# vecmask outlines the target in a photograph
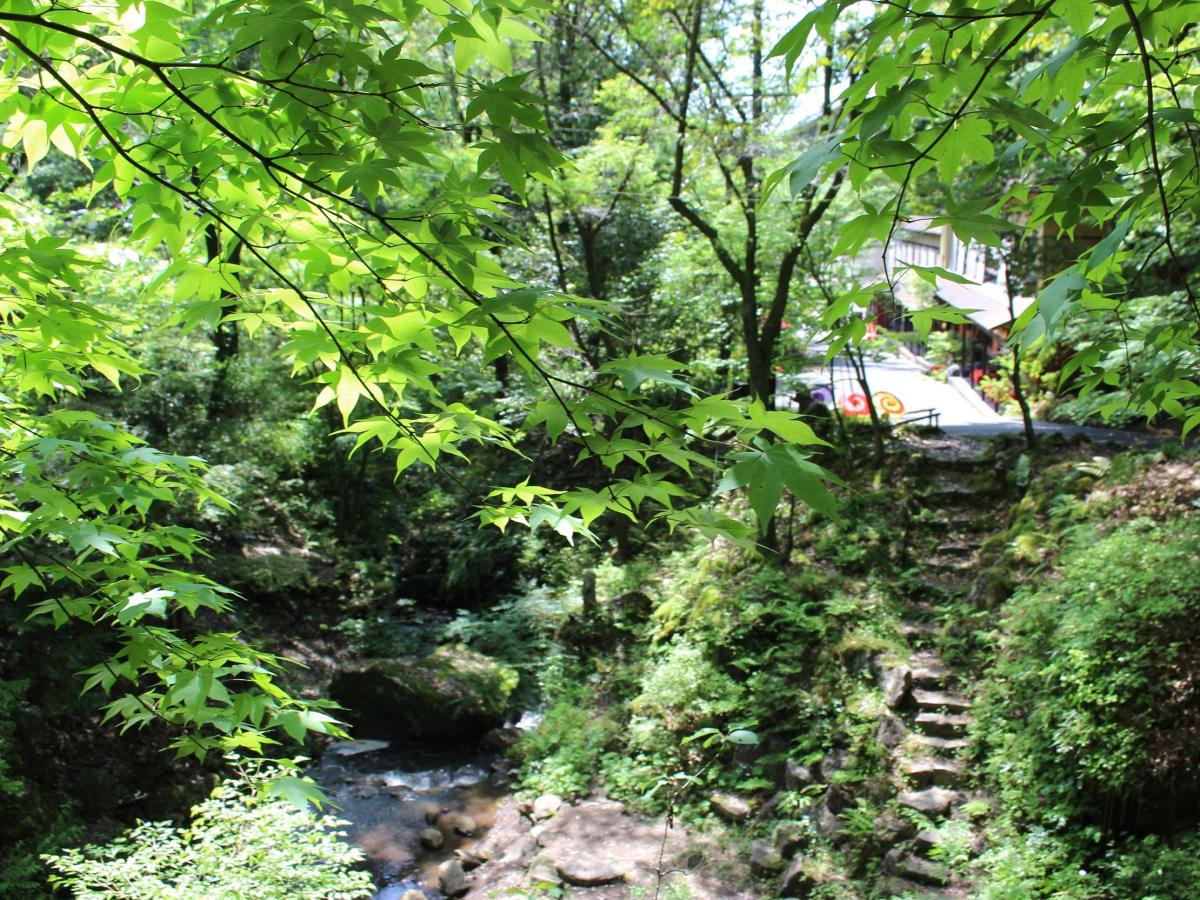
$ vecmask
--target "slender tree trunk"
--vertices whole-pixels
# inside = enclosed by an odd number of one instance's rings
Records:
[[[582,619],[589,624],[594,622],[597,617],[597,593],[595,569],[590,567],[583,572],[581,587]]]
[[[787,522],[787,528],[784,539],[783,545],[780,551],[780,563],[784,565],[790,563],[794,547],[794,522],[796,506],[796,496],[789,491],[789,508]]]
[[[208,405],[209,419],[220,417],[227,407],[226,384],[229,365],[239,352],[239,330],[236,322],[223,321],[229,316],[236,312],[236,296],[223,288],[220,295],[222,320],[217,323],[211,336],[214,347],[214,376],[211,384]],[[205,231],[206,256],[209,262],[221,260],[224,254],[217,224],[209,224]],[[242,243],[234,243],[226,261],[235,266],[240,262]]]
[[[885,456],[884,433],[883,426],[873,400],[867,378],[865,361],[861,349],[853,346],[848,352],[855,375],[866,401],[872,428],[874,462],[877,467],[882,466]]]
[[[1027,448],[1032,450],[1036,443],[1036,435],[1031,412],[1024,389],[1021,367],[1021,349],[1019,341],[1012,341],[1013,368],[1012,366],[1013,392],[1021,411]],[[1016,286],[1012,273],[1012,267],[1022,240],[1018,237],[1014,243],[1014,252],[1009,253],[1005,263],[1005,287],[1008,298],[1008,306],[1011,323],[1016,318],[1014,297]],[[1010,333],[1009,340],[1013,338]]]
[[[1021,370],[1021,352],[1019,344],[1014,344],[1012,352],[1013,356],[1013,366],[1012,373],[1013,377],[1014,395],[1021,411],[1027,448],[1033,449],[1036,443],[1036,434],[1028,401],[1025,395]]]
[[[752,9],[751,34],[751,100],[750,129],[744,134],[742,152],[738,163],[742,171],[745,189],[744,217],[747,225],[744,268],[746,279],[743,289],[743,317],[750,370],[750,381],[753,395],[768,409],[774,408],[774,396],[770,349],[764,338],[759,320],[758,291],[760,276],[758,257],[759,234],[757,212],[759,196],[759,181],[755,158],[754,142],[761,123],[763,110],[762,35],[763,0],[755,0]]]

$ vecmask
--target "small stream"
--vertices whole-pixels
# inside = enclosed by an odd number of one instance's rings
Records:
[[[455,849],[468,850],[480,841],[494,824],[497,808],[509,792],[501,753],[476,746],[446,747],[375,740],[335,742],[308,772],[339,807],[332,814],[350,823],[346,829],[349,839],[366,853],[367,863],[379,888],[374,900],[399,900],[407,890],[421,890],[427,898],[443,898],[438,888],[437,867],[454,856]],[[444,845],[435,851],[421,845],[420,832],[433,826],[443,834]],[[536,726],[542,716],[527,712],[515,726],[523,730]],[[475,828],[465,835],[454,827],[464,825],[464,815],[473,821]]]
[[[454,849],[473,847],[493,824],[497,806],[508,790],[493,768],[498,754],[477,749],[443,748],[364,740],[335,743],[308,772],[340,807],[333,814],[351,823],[347,828],[349,839],[366,853],[368,864],[380,889],[376,900],[396,900],[408,890],[419,889],[430,899],[444,896],[437,890],[437,866],[454,855]],[[446,843],[438,850],[422,848],[419,835],[436,813],[434,825],[443,834]],[[454,825],[463,823],[464,814],[474,820],[476,828],[468,837],[456,832]]]

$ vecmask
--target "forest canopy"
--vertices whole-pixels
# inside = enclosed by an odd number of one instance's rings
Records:
[[[672,358],[619,345],[621,309],[562,275],[555,286],[513,279],[497,261],[514,208],[545,203],[588,170],[568,155],[581,143],[553,119],[522,66],[548,12],[543,3],[320,3],[214,5],[9,3],[1,11],[8,183],[57,152],[82,166],[79,191],[119,209],[129,246],[154,274],[139,295],[165,298],[182,327],[214,329],[216,382],[241,341],[275,330],[295,374],[315,386],[314,408],[333,403],[359,448],[388,450],[397,470],[462,458],[472,442],[513,447],[519,430],[543,425],[553,440],[566,433],[606,483],[564,489],[530,478],[494,490],[477,512],[483,524],[547,524],[570,538],[605,513],[727,530],[737,525],[685,501],[693,468],[713,465],[702,444],[713,436],[736,453],[722,487],[747,486],[761,522],[768,522],[784,486],[829,512],[818,470],[794,448],[817,440],[808,425],[773,407],[771,369],[798,264],[805,256],[822,294],[834,351],[865,336],[860,309],[901,281],[949,274],[938,266],[885,267],[883,281],[851,283],[819,271],[877,241],[888,247],[901,223],[926,210],[963,240],[1003,247],[1041,233],[1099,229],[1107,236],[1047,280],[1017,325],[1021,346],[1033,346],[1078,313],[1108,322],[1106,336],[1081,349],[1062,370],[1087,389],[1120,384],[1126,373],[1110,351],[1134,341],[1162,348],[1161,360],[1118,400],[1152,417],[1161,410],[1195,426],[1194,339],[1200,312],[1187,274],[1197,192],[1194,3],[1012,4],[817,5],[770,47],[764,3],[751,4],[748,27],[710,60],[708,46],[730,10],[614,8],[606,29],[579,26],[581,45],[667,114],[668,128],[642,134],[667,143],[665,201],[712,249],[734,288],[732,333],[740,333],[752,403],[693,390]],[[5,198],[6,359],[7,549],[20,555],[4,584],[16,594],[38,587],[35,615],[93,622],[115,630],[122,648],[90,674],[89,686],[158,683],[115,700],[109,709],[134,724],[153,716],[217,725],[223,747],[261,748],[257,725],[327,729],[329,717],[267,691],[271,661],[221,635],[187,642],[161,624],[176,609],[224,608],[222,590],[175,567],[194,553],[201,535],[159,521],[150,507],[188,497],[220,504],[198,477],[200,462],[153,447],[65,399],[134,383],[148,372],[121,337],[120,323],[88,294],[100,261],[9,193]],[[446,401],[437,380],[451,359],[518,367],[543,393],[524,422],[501,421],[484,406]],[[1131,336],[1121,317],[1123,299],[1149,268],[1178,284],[1191,315]],[[774,170],[761,139],[784,96],[811,83],[821,95],[819,113],[790,132],[805,151]],[[741,221],[701,200],[704,152],[714,158]],[[809,242],[822,215],[844,193],[860,210],[837,225],[832,248]],[[795,229],[777,254],[758,234],[779,208]],[[560,92],[578,92],[583,75],[569,58],[552,70]],[[937,307],[913,314],[918,331],[962,313]],[[178,749],[203,750],[192,735]]]

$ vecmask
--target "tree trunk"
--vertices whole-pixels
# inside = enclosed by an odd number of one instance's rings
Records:
[[[789,508],[787,520],[787,529],[784,537],[784,541],[780,551],[780,563],[783,565],[790,563],[794,547],[794,524],[796,505],[796,496],[789,491]]]
[[[1036,443],[1036,434],[1029,405],[1024,390],[1021,369],[1021,349],[1019,341],[1013,341],[1012,345],[1013,367],[1012,373],[1013,383],[1013,392],[1021,411],[1027,448],[1032,450]],[[1008,298],[1008,309],[1010,316],[1010,323],[1016,319],[1014,297],[1016,286],[1012,270],[1021,245],[1021,238],[1015,239],[1013,248],[1005,260],[1005,288]],[[1012,342],[1012,334],[1008,339]]]
[[[593,623],[597,617],[597,603],[596,574],[594,568],[588,568],[583,573],[581,587],[582,617],[585,623]]]
[[[236,312],[236,296],[223,288],[220,295],[222,320],[217,323],[210,337],[214,346],[214,376],[211,384],[208,405],[209,419],[218,418],[223,415],[227,407],[226,384],[228,367],[239,351],[239,332],[237,323],[223,320]],[[205,231],[205,243],[208,262],[219,261],[223,257],[220,235],[216,224],[209,224]],[[242,245],[239,240],[229,253],[227,263],[237,265],[240,261]]]
[[[1025,436],[1027,447],[1032,450],[1036,443],[1036,433],[1034,427],[1030,408],[1023,388],[1020,364],[1021,356],[1019,344],[1014,344],[1012,352],[1013,356],[1013,382],[1014,394],[1022,415]]]
[[[850,348],[848,352],[855,375],[857,381],[865,398],[872,427],[873,447],[873,460],[876,467],[882,466],[885,458],[884,432],[882,423],[872,397],[870,387],[867,380],[865,362],[861,349],[857,348]]]

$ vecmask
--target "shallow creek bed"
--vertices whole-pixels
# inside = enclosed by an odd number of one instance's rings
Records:
[[[382,741],[365,740],[335,743],[308,772],[339,807],[334,814],[350,823],[346,830],[351,841],[363,849],[380,890],[377,900],[395,900],[416,889],[431,898],[444,896],[437,888],[439,864],[454,858],[456,850],[470,850],[494,824],[498,803],[507,795],[507,788],[497,772],[500,766],[496,753],[472,749],[422,747]]]

